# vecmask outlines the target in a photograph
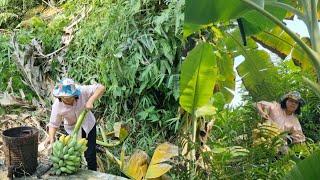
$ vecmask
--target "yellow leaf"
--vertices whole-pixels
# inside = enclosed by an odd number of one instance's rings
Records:
[[[129,163],[125,163],[122,172],[131,178],[137,180],[141,180],[145,175],[147,171],[148,165],[148,156],[145,152],[140,150],[136,150],[135,152],[130,158],[128,162]]]
[[[178,147],[174,145],[167,142],[164,143],[159,145],[156,149],[152,158],[146,174],[145,178],[156,178],[161,176],[171,169],[172,166],[168,164],[162,162],[168,161],[170,158],[178,155]]]
[[[125,140],[129,133],[128,134],[128,130],[124,124],[121,123],[123,122],[118,122],[114,124],[114,136],[120,139],[121,143],[124,139]]]
[[[210,105],[207,105],[203,106],[197,109],[195,113],[196,117],[206,116],[210,116],[215,115],[216,111],[216,108],[214,106]]]
[[[178,155],[178,147],[174,145],[167,142],[164,143],[159,145],[156,149],[150,163],[152,165],[156,164],[169,160],[170,158]]]
[[[171,169],[172,167],[171,165],[163,163],[159,163],[161,164],[150,165],[148,168],[147,173],[145,177],[145,178],[149,179],[147,178],[156,178],[161,176]]]

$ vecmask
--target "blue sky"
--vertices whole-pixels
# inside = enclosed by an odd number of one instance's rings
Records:
[[[284,21],[291,30],[297,33],[301,36],[304,37],[309,36],[307,28],[303,21],[300,20],[295,17],[293,21],[289,20],[286,20]],[[236,79],[236,87],[235,94],[234,98],[230,104],[233,108],[234,107],[241,105],[242,103],[241,95],[239,91],[240,89],[241,84],[241,80],[239,76],[237,74]],[[244,58],[242,56],[240,57],[235,58],[234,69],[242,62],[243,62]]]

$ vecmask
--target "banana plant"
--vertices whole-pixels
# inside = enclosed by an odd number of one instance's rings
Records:
[[[182,63],[180,79],[180,95],[179,102],[182,109],[186,111],[190,118],[186,118],[185,126],[184,126],[182,131],[188,131],[183,133],[189,138],[191,135],[191,140],[192,144],[196,144],[198,131],[198,120],[200,119],[199,114],[204,108],[206,113],[208,111],[212,112],[214,108],[213,106],[209,104],[210,100],[212,97],[214,89],[218,76],[218,68],[216,56],[215,52],[218,52],[212,45],[206,42],[200,42],[193,50],[189,52],[184,62]],[[196,151],[195,147],[188,150],[187,160],[188,158],[194,163],[190,164],[189,162],[187,165],[190,169],[194,176],[196,172],[196,156],[195,158]],[[192,124],[192,128],[189,127],[190,119]],[[192,131],[190,132],[190,128]]]
[[[315,70],[317,78],[318,80],[320,77],[320,34],[318,22],[317,10],[318,0],[300,0],[296,1],[282,0],[229,0],[228,2],[221,0],[210,1],[210,0],[191,0],[186,3],[185,22],[184,32],[189,34],[198,30],[209,24],[229,21],[239,19],[244,22],[242,28],[242,34],[252,35],[263,30],[270,30],[276,25],[278,26],[288,34],[307,55]],[[282,21],[286,16],[287,12],[294,14],[306,24],[310,36],[311,48],[282,22]],[[320,85],[304,77],[303,80],[320,98]]]
[[[196,110],[201,107],[209,103],[209,101],[212,96],[215,83],[217,76],[217,64],[215,56],[213,47],[208,43],[201,43],[189,53],[185,61],[183,62],[181,70],[180,87],[180,97],[179,102],[182,108],[186,111],[191,114],[193,126],[193,132],[192,141],[195,142],[196,140],[196,135],[197,121],[195,115]]]

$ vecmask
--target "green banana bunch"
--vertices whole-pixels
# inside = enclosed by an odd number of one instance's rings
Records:
[[[59,140],[54,143],[53,146],[52,154],[50,158],[53,163],[53,168],[54,172],[56,175],[60,175],[62,173],[71,174],[77,172],[81,164],[81,160],[82,154],[86,151],[87,147],[87,140],[84,138],[77,140],[77,135],[83,121],[84,120],[87,113],[87,109],[80,114],[75,127],[72,134],[67,136],[64,135],[60,136]]]
[[[62,135],[59,139],[53,146],[53,153],[51,157],[50,158],[53,163],[53,165],[54,171],[56,175],[60,175],[61,173],[65,173],[70,174],[76,172],[79,168],[81,164],[81,156],[87,148],[86,143],[87,145],[87,139],[83,138],[77,141],[77,137],[75,136],[71,137],[69,134],[68,136]]]
[[[284,140],[283,139],[278,136],[280,136],[282,132],[281,131],[276,124],[275,124],[271,122],[265,122],[263,123],[259,123],[256,129],[253,130],[253,146],[264,145],[268,147],[270,146],[275,147],[279,147],[283,145],[284,144]]]

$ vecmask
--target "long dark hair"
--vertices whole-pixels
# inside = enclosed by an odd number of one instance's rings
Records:
[[[286,98],[281,101],[280,100],[280,104],[282,109],[286,109],[287,108],[286,103],[288,99],[289,98]],[[299,104],[297,108],[294,113],[294,114],[299,115],[300,115],[301,111],[301,107],[302,105],[300,101],[298,101]]]

